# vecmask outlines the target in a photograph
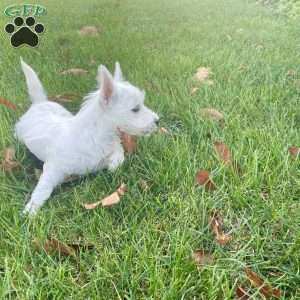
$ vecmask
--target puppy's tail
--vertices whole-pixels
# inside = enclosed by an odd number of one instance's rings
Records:
[[[47,101],[47,97],[42,85],[37,75],[31,67],[24,62],[22,58],[20,58],[22,69],[24,73],[26,80],[29,95],[33,104],[40,103],[46,101]]]

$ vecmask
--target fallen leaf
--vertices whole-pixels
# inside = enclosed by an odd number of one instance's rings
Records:
[[[119,201],[120,203],[120,197],[124,195],[127,190],[127,189],[126,185],[122,183],[120,187],[118,188],[116,192],[115,192],[109,196],[103,199],[102,200],[102,206],[110,206],[118,203]]]
[[[158,130],[159,133],[168,134],[169,132],[166,128],[162,127],[161,126]]]
[[[245,300],[250,299],[250,295],[245,291],[245,289],[240,286],[239,285],[236,289],[236,298],[238,299]]]
[[[210,225],[214,234],[215,234],[215,238],[218,244],[219,243],[221,245],[225,245],[229,242],[230,242],[232,238],[231,235],[227,234],[223,232],[222,227],[223,222],[219,215],[218,215],[215,213],[210,219]]]
[[[283,273],[279,271],[269,271],[268,273],[270,276],[277,277],[283,276]]]
[[[233,40],[232,39],[232,36],[228,34],[226,36],[229,41]]]
[[[199,67],[197,70],[196,74],[194,76],[195,80],[199,81],[200,83],[204,83],[208,78],[211,73],[211,72],[210,68],[203,67]]]
[[[193,252],[192,257],[194,261],[197,265],[209,265],[213,263],[214,261],[214,259],[212,255],[208,252],[202,249],[198,249]]]
[[[11,171],[16,168],[20,166],[19,162],[15,161],[15,149],[11,146],[6,148],[5,147],[3,154],[3,159],[1,163],[0,164],[1,168],[5,171]]]
[[[139,182],[139,185],[143,191],[147,191],[150,190],[150,187],[147,181],[143,179],[142,178]]]
[[[267,298],[275,297],[276,298],[280,298],[281,294],[281,291],[278,289],[274,288],[270,285],[265,283],[263,279],[262,278],[258,276],[259,275],[248,268],[247,269],[246,267],[245,272],[249,280],[253,286],[259,288],[259,292],[265,296]]]
[[[300,154],[300,147],[292,146],[288,148],[288,150],[290,154],[293,159],[297,159],[297,158]]]
[[[295,76],[297,73],[297,71],[295,70],[288,70],[286,74],[288,76]]]
[[[137,148],[136,138],[132,136],[127,134],[128,133],[121,132],[120,135],[121,141],[125,150],[128,154],[132,154],[136,152]]]
[[[216,189],[216,186],[210,177],[210,175],[209,171],[205,170],[199,170],[196,174],[196,182],[199,184],[204,186],[206,191],[212,191]]]
[[[97,36],[99,33],[99,29],[97,27],[93,26],[84,26],[79,30],[79,34],[85,36]]]
[[[39,241],[38,239],[34,239],[32,242],[35,248],[38,250],[44,249],[46,253],[50,254],[57,253],[60,255],[66,256],[70,256],[76,259],[77,261],[77,257],[75,251],[69,246],[63,243],[56,239],[52,238],[51,239],[47,239],[43,242]]]
[[[269,197],[269,193],[265,191],[262,191],[260,194],[261,199],[266,201]]]
[[[80,68],[73,68],[65,70],[61,72],[60,73],[60,74],[65,75],[84,75],[88,73],[88,71]]]
[[[0,104],[1,104],[12,110],[15,110],[13,111],[17,110],[17,106],[8,100],[4,98],[0,97]]]
[[[195,93],[200,89],[197,87],[193,87],[191,91],[191,95],[197,94]]]
[[[85,251],[92,250],[96,247],[94,246],[96,245],[82,241],[77,241],[75,242],[68,242],[67,245],[77,252],[81,251]]]
[[[49,100],[57,102],[72,102],[72,101],[77,99],[81,97],[80,96],[75,94],[58,94],[60,95],[50,96],[49,95]]]
[[[232,238],[231,235],[223,233],[221,233],[217,236],[216,237],[216,241],[221,245],[225,245],[230,242]]]
[[[225,164],[230,165],[232,164],[231,155],[230,149],[229,148],[226,144],[219,142],[215,142],[214,144],[214,148],[217,154],[219,159]]]
[[[101,206],[111,206],[116,204],[120,202],[121,195],[122,196],[123,196],[127,190],[127,189],[126,185],[122,183],[121,185],[115,192],[108,196],[94,203],[89,203],[83,204],[84,207],[89,210],[94,209],[101,204],[103,205]]]
[[[215,109],[211,108],[202,108],[204,109],[200,109],[200,114],[205,118],[213,121],[222,122],[224,121],[224,118],[223,114]]]
[[[91,58],[89,64],[89,65],[93,65],[97,64],[97,61],[93,58]]]

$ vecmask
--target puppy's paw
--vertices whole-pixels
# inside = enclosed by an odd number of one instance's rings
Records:
[[[23,211],[23,214],[26,215],[30,216],[31,217],[35,216],[39,209],[39,206],[34,203],[30,201],[30,202],[27,203]]]
[[[109,160],[108,165],[108,170],[110,171],[114,171],[123,163],[124,159],[124,152],[122,148],[120,151],[117,151],[112,154]]]
[[[123,163],[124,159],[124,156],[123,158],[122,157],[116,158],[112,160],[111,159],[108,165],[108,170],[110,171],[114,171]]]

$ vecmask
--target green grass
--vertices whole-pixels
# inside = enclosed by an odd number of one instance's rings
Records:
[[[42,4],[48,8],[48,15],[39,20],[45,24],[47,31],[42,38],[39,48],[12,49],[8,37],[1,32],[0,65],[0,96],[13,101],[21,109],[16,113],[0,106],[0,150],[13,143],[22,168],[11,173],[0,172],[0,299],[233,299],[237,282],[248,284],[243,271],[246,265],[259,274],[275,287],[283,291],[283,299],[300,299],[300,190],[299,161],[290,160],[287,147],[300,144],[300,71],[299,26],[283,18],[274,16],[270,10],[252,2],[237,0],[180,0],[152,1],[130,0],[46,1]],[[94,88],[97,65],[90,63],[92,59],[111,68],[116,60],[120,61],[126,78],[147,90],[147,104],[162,116],[162,125],[170,130],[170,135],[156,135],[140,139],[138,153],[128,158],[122,167],[114,174],[104,172],[58,188],[36,218],[30,221],[20,214],[36,183],[33,161],[25,147],[13,139],[13,126],[17,119],[29,106],[24,77],[20,70],[19,55],[38,72],[49,95],[67,93],[86,94]],[[64,242],[73,241],[80,237],[96,245],[96,249],[80,253],[79,266],[70,258],[62,258],[35,251],[31,243],[34,238],[43,239],[54,237]],[[93,201],[114,191],[121,182],[127,182],[129,190],[119,205],[106,209],[101,208],[85,212],[80,203]],[[209,227],[209,217],[215,209],[223,216],[226,229],[232,231],[233,241],[223,247],[216,243]],[[214,141],[224,141],[231,149],[242,170],[241,177],[232,173],[217,160],[213,148]],[[193,75],[199,66],[211,67],[214,85],[201,87],[196,95],[190,96]],[[214,193],[207,193],[200,187],[195,186],[194,177],[198,169],[209,169],[219,189]],[[197,269],[191,258],[192,251],[196,248],[207,249],[215,258],[215,264]],[[205,107],[213,107],[224,113],[226,120],[225,128],[200,118],[199,110]],[[84,25],[95,25],[103,28],[98,38],[79,36],[77,32]],[[60,71],[74,67],[86,68],[90,73],[81,77],[59,75]],[[137,184],[141,178],[153,183],[150,191],[144,193]],[[78,110],[80,99],[66,106],[73,111]],[[0,21],[1,29],[10,19],[2,15]],[[253,299],[262,299],[257,289],[253,289]],[[261,191],[267,191],[269,196],[266,201],[260,197]],[[0,5],[4,9],[11,1],[3,0]],[[278,276],[271,276],[269,271],[278,272]]]

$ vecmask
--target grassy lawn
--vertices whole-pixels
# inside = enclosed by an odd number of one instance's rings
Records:
[[[244,271],[245,267],[249,267],[267,282],[282,291],[282,299],[300,299],[300,189],[299,160],[291,160],[287,147],[300,144],[300,67],[299,26],[286,19],[273,15],[269,9],[249,1],[235,0],[151,0],[122,0],[56,1],[45,0],[40,3],[48,8],[48,15],[38,19],[47,27],[38,48],[12,49],[8,36],[2,31],[0,38],[0,95],[18,105],[18,112],[0,106],[0,150],[13,144],[21,167],[11,172],[0,172],[0,299],[234,299],[237,285],[250,286]],[[115,60],[120,61],[126,78],[147,91],[146,103],[161,116],[163,125],[171,134],[158,134],[139,139],[138,152],[128,157],[123,166],[114,173],[105,172],[59,187],[34,220],[22,217],[21,212],[35,185],[34,161],[24,146],[13,138],[13,128],[16,121],[30,105],[19,61],[20,56],[37,71],[49,95],[71,93],[83,96],[96,87],[95,78],[98,64],[105,64],[112,70]],[[32,244],[34,237],[42,241],[52,237],[66,243],[81,239],[95,245],[95,250],[79,252],[79,263],[70,257],[62,257],[35,250]],[[129,190],[118,205],[105,209],[100,207],[92,211],[84,210],[81,203],[92,202],[113,192],[121,182],[127,183]],[[217,159],[213,146],[216,141],[227,143],[240,166],[241,174],[234,173]],[[217,244],[209,224],[209,218],[215,210],[222,216],[225,229],[232,234],[232,241],[224,246]],[[213,84],[201,86],[195,94],[191,95],[194,74],[200,66],[211,68]],[[217,187],[216,192],[208,192],[195,184],[195,174],[200,168],[209,170]],[[197,267],[191,257],[194,249],[203,249],[213,254],[214,262],[210,265]],[[198,111],[208,107],[221,111],[225,117],[225,126],[203,119]],[[102,28],[98,37],[81,36],[77,32],[83,25],[94,25]],[[61,75],[61,71],[71,68],[82,68],[88,70],[88,74],[83,76]],[[64,105],[70,110],[77,111],[82,101],[78,99]],[[138,183],[142,179],[152,184],[149,191],[143,191]],[[257,288],[251,288],[252,299],[263,299]],[[1,15],[0,28],[12,19]],[[4,0],[0,3],[3,9],[13,2]]]

